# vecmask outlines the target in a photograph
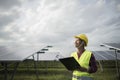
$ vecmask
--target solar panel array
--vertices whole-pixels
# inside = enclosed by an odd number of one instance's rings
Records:
[[[0,61],[22,61],[24,60],[39,50],[41,49],[37,46],[25,46],[21,45],[23,46],[19,45],[17,46],[13,45],[15,46],[0,46]],[[114,60],[116,59],[115,55],[115,51],[93,51],[94,57],[95,55],[96,60]],[[57,55],[58,55],[62,56],[60,54],[56,53],[51,53],[53,54],[49,53],[44,53],[46,54],[40,54],[40,55],[39,59],[42,60],[53,60],[55,59]],[[105,43],[106,46],[110,48],[113,48],[120,49],[120,44],[116,43]],[[117,59],[119,59],[120,61],[120,55],[118,52],[117,54]]]
[[[92,51],[92,52],[94,55],[97,61],[98,60],[115,60],[116,59],[115,54],[115,52],[113,51]],[[61,54],[53,52],[53,53],[48,52],[48,53],[43,54],[39,54],[39,60],[42,61],[50,61],[57,60],[62,57],[63,57]],[[120,61],[120,54],[118,54],[118,58]]]
[[[115,52],[113,51],[92,51],[97,61],[98,60],[115,60],[116,59],[115,54]],[[118,53],[117,52],[118,56],[118,57],[116,58],[120,60],[120,54]]]
[[[20,46],[22,45],[17,46],[13,45],[15,46],[0,46],[0,61],[22,61],[26,59],[28,57],[33,54],[37,51],[40,50],[38,46],[34,47],[36,46],[22,46],[24,45]]]

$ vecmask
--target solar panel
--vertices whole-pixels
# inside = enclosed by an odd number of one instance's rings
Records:
[[[118,50],[120,50],[120,43],[104,43],[104,46],[111,48]]]
[[[97,61],[98,60],[115,60],[116,59],[115,54],[115,52],[113,51],[92,51]],[[120,54],[117,53],[118,57],[116,58],[120,60]]]
[[[24,45],[20,46],[22,45],[17,46],[13,45],[15,46],[0,46],[0,61],[21,61],[25,60],[25,59],[33,54],[37,51],[41,49],[37,46],[22,46]]]
[[[115,60],[116,58],[115,56],[115,52],[113,51],[92,51],[92,52],[94,55],[97,61],[98,59],[98,61],[101,60]],[[47,52],[43,54],[39,54],[39,60],[42,61],[49,61],[58,60],[58,59],[63,57],[60,53],[50,52],[47,53]],[[117,58],[120,60],[120,55],[119,53]]]
[[[94,55],[97,61],[98,60],[116,60],[115,53],[114,51],[92,51],[92,52]],[[59,57],[63,56],[62,55],[58,53],[54,53],[56,52],[52,53],[48,52],[50,53],[40,54],[39,56],[39,60],[42,61],[51,61],[59,59]],[[120,61],[120,55],[119,53],[117,59],[119,59]]]
[[[39,60],[42,61],[52,61],[56,60],[56,61],[60,58],[61,58],[62,55],[60,53],[56,52],[47,52],[43,54],[39,54]],[[35,57],[35,59],[36,59],[36,58]]]

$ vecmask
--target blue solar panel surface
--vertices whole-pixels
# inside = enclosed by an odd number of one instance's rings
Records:
[[[0,61],[23,61],[24,60],[39,50],[41,49],[37,46],[25,46],[21,45],[23,46],[0,46]]]
[[[116,59],[115,54],[115,52],[113,51],[92,51],[97,61],[98,60],[115,60]],[[117,54],[117,59],[119,59],[120,61],[120,54],[118,52]]]

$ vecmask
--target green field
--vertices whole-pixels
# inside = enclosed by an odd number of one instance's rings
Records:
[[[19,64],[19,66],[16,73],[14,77],[14,80],[38,80],[39,77],[39,80],[71,80],[72,74],[73,73],[67,70],[66,69],[60,62],[56,61],[41,61],[37,63],[38,68],[37,66],[38,75],[39,75],[37,79],[36,72],[36,71],[34,67],[34,62],[30,60],[29,61],[25,61]],[[101,71],[101,69],[99,65],[98,66],[98,71],[95,73],[91,75],[93,75],[95,80],[118,80],[117,77],[116,69],[115,65],[115,61],[101,61],[101,63],[103,67],[103,71]],[[4,73],[2,68],[3,68],[1,64],[0,67],[0,80],[4,80],[4,78],[3,73]],[[14,68],[13,64],[9,66],[8,73],[9,73],[8,78],[9,79],[13,70],[13,66]]]

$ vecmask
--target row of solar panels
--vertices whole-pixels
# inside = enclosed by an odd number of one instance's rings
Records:
[[[36,47],[30,46],[0,46],[0,61],[22,61],[26,59],[27,58],[32,55],[39,50],[41,49],[37,46]],[[116,54],[117,54],[117,59],[119,59],[120,61],[120,55],[119,53],[116,53],[115,55],[115,51],[93,51],[94,57],[95,55],[96,60],[115,60],[116,58]],[[47,53],[43,54],[40,54],[39,56],[39,60],[56,60],[58,56],[62,56],[58,53],[52,53],[54,54],[50,53],[49,54]],[[107,42],[104,46],[108,46],[107,47],[119,50],[120,48],[120,44],[112,43],[108,44]]]
[[[92,51],[97,61],[98,60],[116,60],[116,56],[114,51]],[[39,56],[39,60],[44,61],[57,60],[62,57],[62,55],[58,53],[46,53],[44,54],[40,54]],[[117,60],[118,58],[120,61],[120,54],[118,54],[117,56]]]
[[[34,54],[35,54],[36,50],[37,51],[41,49],[37,46],[32,47],[34,46],[0,46],[0,61],[22,61],[29,57],[30,56]]]

